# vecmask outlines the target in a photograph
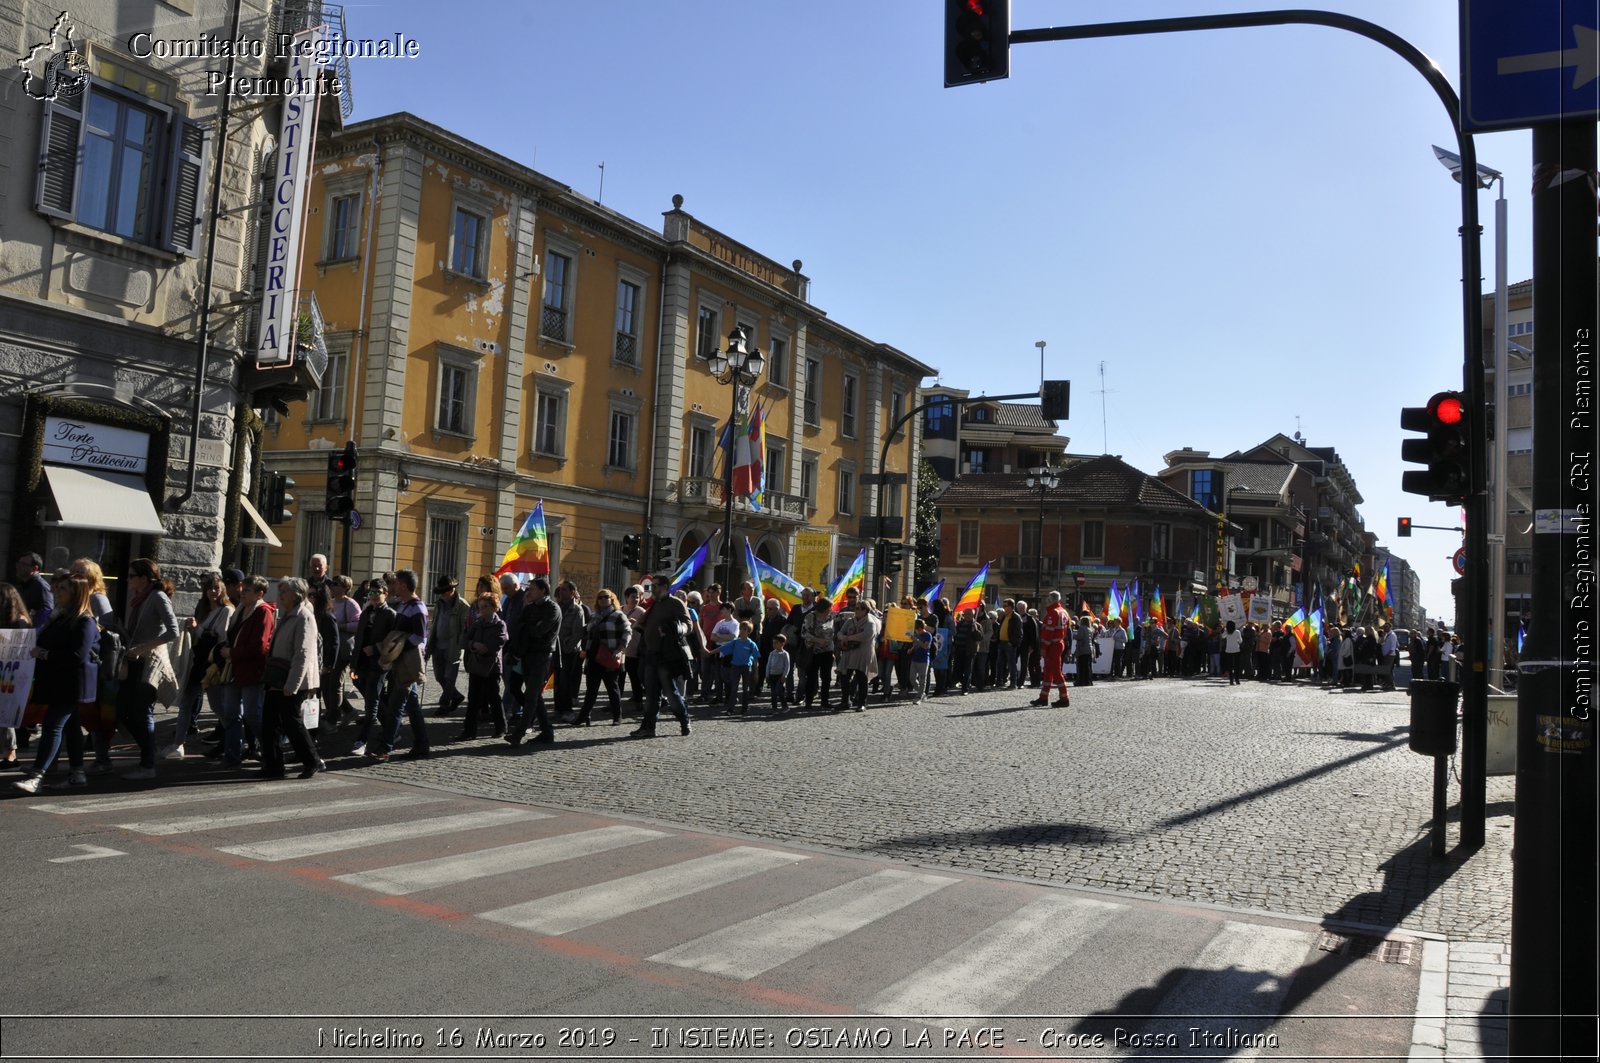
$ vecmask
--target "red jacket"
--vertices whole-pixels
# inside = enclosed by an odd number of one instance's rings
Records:
[[[265,659],[275,630],[275,607],[263,600],[246,619],[230,631],[233,678],[234,683],[241,686],[252,686],[262,683]]]
[[[1070,625],[1070,621],[1066,610],[1059,603],[1047,609],[1043,617],[1041,641],[1046,644],[1064,644]]]

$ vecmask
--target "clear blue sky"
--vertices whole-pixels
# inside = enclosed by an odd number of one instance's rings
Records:
[[[1149,473],[1181,445],[1223,453],[1299,428],[1312,445],[1336,447],[1357,480],[1366,526],[1418,569],[1429,614],[1453,617],[1449,559],[1460,537],[1434,531],[1395,541],[1396,516],[1455,527],[1459,512],[1400,492],[1398,409],[1461,383],[1460,196],[1429,147],[1456,144],[1443,107],[1419,74],[1379,45],[1336,29],[1284,27],[1015,46],[1009,81],[946,90],[942,86],[942,6],[930,0],[619,0],[474,2],[444,11],[434,0],[345,5],[352,38],[407,32],[420,41],[421,58],[354,63],[355,119],[408,110],[596,197],[612,207],[653,228],[678,193],[691,213],[778,261],[803,260],[815,303],[837,321],[939,368],[946,384],[997,394],[1037,388],[1039,339],[1047,341],[1047,376],[1073,380],[1072,451],[1115,453]],[[1417,45],[1459,89],[1457,0],[1330,0],[1320,6],[1376,22]],[[1206,0],[1015,0],[1014,29],[1261,8]],[[1528,133],[1479,135],[1479,160],[1507,174],[1510,279],[1530,277]],[[1483,193],[1485,291],[1493,288],[1493,193]]]

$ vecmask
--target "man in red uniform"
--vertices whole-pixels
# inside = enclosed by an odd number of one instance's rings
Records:
[[[1059,688],[1059,700],[1055,703],[1057,707],[1067,707],[1070,703],[1062,663],[1069,623],[1068,614],[1061,604],[1061,595],[1053,590],[1047,597],[1048,606],[1043,617],[1040,634],[1043,662],[1043,671],[1039,698],[1030,704],[1044,706],[1049,704],[1049,690],[1053,684]]]

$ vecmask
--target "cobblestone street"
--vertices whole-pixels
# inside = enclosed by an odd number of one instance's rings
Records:
[[[1070,710],[1025,707],[1033,690],[872,706],[864,715],[705,717],[687,739],[667,725],[655,741],[627,741],[632,715],[620,727],[560,728],[556,747],[513,750],[498,741],[441,746],[458,721],[434,721],[434,759],[365,769],[380,775],[471,794],[572,807],[936,865],[1177,900],[1432,932],[1459,940],[1508,941],[1513,778],[1489,778],[1487,844],[1475,855],[1428,859],[1432,764],[1407,749],[1408,707],[1405,693],[1324,692],[1304,685],[1250,684],[1230,688],[1221,679],[1102,683],[1076,692]],[[1449,843],[1457,839],[1458,764],[1452,762]],[[338,754],[344,736],[324,744],[325,754]]]

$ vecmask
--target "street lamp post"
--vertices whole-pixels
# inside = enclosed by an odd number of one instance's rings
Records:
[[[1489,467],[1488,573],[1490,612],[1486,662],[1489,686],[1504,688],[1503,665],[1506,615],[1504,598],[1507,435],[1507,369],[1509,338],[1507,332],[1507,207],[1504,174],[1481,164],[1476,164],[1476,187],[1485,190],[1499,182],[1499,193],[1495,203],[1495,284],[1493,358],[1495,389],[1494,401],[1496,426]],[[1460,157],[1435,145],[1433,150],[1439,162],[1449,170],[1458,183],[1462,181],[1463,164]]]
[[[1039,487],[1039,527],[1037,539],[1037,551],[1036,584],[1034,598],[1035,605],[1040,604],[1042,593],[1042,580],[1044,564],[1044,548],[1043,531],[1046,493],[1058,485],[1059,480],[1056,469],[1046,466],[1029,469],[1029,476],[1026,482],[1029,487]]]
[[[726,350],[712,350],[704,354],[710,374],[720,383],[732,387],[732,400],[727,432],[727,449],[724,458],[723,494],[725,511],[723,548],[726,567],[724,581],[730,591],[737,578],[737,553],[733,548],[733,479],[736,433],[741,411],[748,409],[749,390],[755,383],[764,367],[765,359],[760,349],[748,346],[746,329],[741,325],[735,325],[727,339]]]

